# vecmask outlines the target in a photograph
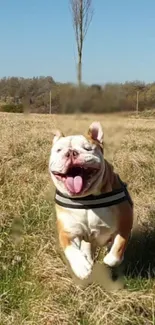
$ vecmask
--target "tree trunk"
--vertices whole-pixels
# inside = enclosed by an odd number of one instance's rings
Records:
[[[78,84],[80,88],[82,81],[82,58],[79,54],[79,59],[77,69],[77,74]]]

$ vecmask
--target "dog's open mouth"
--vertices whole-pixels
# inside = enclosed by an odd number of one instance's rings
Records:
[[[87,167],[73,166],[69,168],[66,174],[59,173],[55,172],[53,173],[57,179],[62,180],[65,185],[68,191],[72,194],[80,194],[89,184],[90,179],[97,173],[98,169],[96,169],[92,167]]]

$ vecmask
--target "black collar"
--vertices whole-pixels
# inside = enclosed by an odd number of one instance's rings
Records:
[[[107,207],[118,204],[122,202],[127,200],[131,203],[132,203],[128,192],[126,188],[126,184],[121,181],[122,188],[115,190],[105,194],[95,195],[91,195],[81,198],[71,198],[64,195],[58,191],[56,190],[55,198],[55,202],[59,205],[63,207],[74,209],[91,209]]]

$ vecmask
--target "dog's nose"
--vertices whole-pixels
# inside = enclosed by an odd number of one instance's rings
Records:
[[[65,156],[68,158],[71,156],[71,151],[70,150],[66,152]]]
[[[72,157],[73,157],[73,159],[77,158],[79,154],[77,150],[70,150],[68,151],[67,151],[65,155],[66,155],[67,158]]]
[[[77,157],[79,154],[77,150],[73,150],[72,154],[73,156],[73,158],[77,158]]]

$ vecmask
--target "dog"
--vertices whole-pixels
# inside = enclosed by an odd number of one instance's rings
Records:
[[[106,265],[113,268],[121,264],[124,258],[124,254],[130,237],[133,225],[133,202],[125,184],[115,172],[113,167],[104,157],[104,151],[103,130],[100,122],[93,122],[90,126],[86,135],[78,135],[64,136],[61,131],[57,130],[54,135],[49,162],[49,170],[51,177],[56,189],[55,200],[55,207],[57,219],[57,227],[60,246],[61,247],[70,266],[75,276],[83,280],[87,278],[91,274],[94,262],[94,253],[97,247],[108,246],[110,243],[110,247],[103,261]]]

